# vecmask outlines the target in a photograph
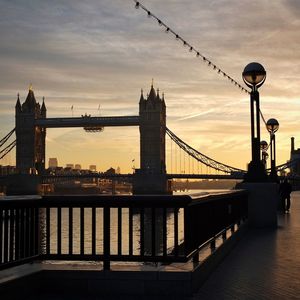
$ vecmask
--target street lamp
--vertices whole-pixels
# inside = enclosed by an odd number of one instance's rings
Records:
[[[277,120],[273,118],[272,118],[267,121],[266,126],[270,134],[270,144],[271,164],[271,168],[270,177],[272,181],[277,181],[276,162],[276,149],[275,136],[275,132],[277,132],[279,128],[279,124]]]
[[[264,140],[263,139],[260,143],[260,148],[263,152],[263,149],[265,152],[268,148],[268,143]]]
[[[243,79],[246,85],[251,88],[250,99],[251,126],[251,137],[252,159],[248,166],[248,171],[245,177],[245,181],[252,182],[260,182],[267,181],[267,177],[264,166],[260,158],[260,118],[259,95],[258,88],[264,84],[266,77],[266,72],[264,68],[260,63],[252,62],[246,66],[242,74]]]
[[[266,162],[269,156],[267,152],[268,147],[268,143],[264,140],[260,142],[260,147],[262,154],[262,161],[264,165],[265,170],[266,168]]]

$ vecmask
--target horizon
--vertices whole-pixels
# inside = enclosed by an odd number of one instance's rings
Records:
[[[108,0],[83,2],[79,1],[43,3],[34,0],[24,3],[19,0],[12,2],[0,0],[0,10],[6,12],[0,19],[1,43],[0,47],[2,71],[0,81],[0,137],[6,135],[14,126],[14,109],[18,92],[22,103],[28,92],[28,86],[32,84],[36,99],[40,104],[44,95],[48,117],[78,117],[86,113],[94,116],[137,115],[140,90],[144,89],[144,95],[149,92],[152,78],[154,79],[154,88],[164,92],[167,108],[167,126],[191,146],[212,158],[232,166],[244,169],[251,159],[249,95],[243,93],[203,63],[175,40],[170,34],[165,34],[153,19],[147,17],[142,10],[135,10],[134,1],[117,0],[112,3]],[[203,1],[201,5],[195,0],[181,1],[177,0],[167,1],[150,0],[141,2],[151,11],[243,86],[241,74],[245,66],[252,61],[260,62],[267,70],[267,80],[260,89],[261,109],[265,119],[277,118],[281,127],[276,135],[277,165],[287,162],[290,152],[290,138],[294,135],[296,148],[300,137],[297,131],[299,102],[299,70],[300,46],[298,42],[300,3],[292,0],[256,1],[245,4],[238,1]],[[61,165],[80,163],[84,169],[95,163],[98,170],[120,167],[123,173],[131,172],[133,158],[137,169],[139,165],[139,127],[105,128],[102,133],[86,134],[82,128],[56,129],[47,129],[46,156],[46,166],[50,157],[56,157]],[[15,164],[14,151],[5,159],[1,160],[0,164]],[[261,139],[269,142],[269,136],[261,121]],[[253,19],[256,25],[253,31]]]

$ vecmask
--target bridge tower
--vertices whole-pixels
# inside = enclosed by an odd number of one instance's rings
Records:
[[[136,170],[135,178],[133,186],[133,194],[163,194],[167,193],[166,165],[165,158],[165,145],[166,123],[166,107],[163,94],[161,99],[159,94],[159,90],[155,91],[152,83],[150,91],[146,98],[144,98],[142,90],[139,104],[139,113],[140,123],[139,127],[140,131],[140,169]]]
[[[36,100],[31,86],[30,88],[27,97],[24,103],[21,105],[19,94],[15,108],[16,138],[16,165],[17,171],[21,174],[27,174],[42,173],[45,168],[45,145],[46,129],[35,125],[35,119],[46,118],[46,108],[44,98],[41,106]]]

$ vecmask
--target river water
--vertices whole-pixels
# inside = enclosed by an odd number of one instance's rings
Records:
[[[84,238],[85,242],[84,249],[84,254],[92,254],[92,208],[84,208]],[[73,254],[80,254],[80,208],[73,208]],[[103,208],[96,208],[96,254],[103,254]],[[62,254],[68,254],[69,248],[69,208],[62,208],[62,243]],[[117,254],[118,246],[118,208],[111,208],[111,254]],[[129,209],[124,208],[122,211],[122,254],[129,254]],[[57,249],[57,209],[53,207],[50,211],[51,226],[50,229],[50,253],[56,253]],[[145,209],[144,221],[145,231],[145,254],[150,254],[151,248],[151,238],[152,234],[151,213],[150,209]],[[133,214],[133,254],[138,255],[140,250],[140,213]],[[168,252],[171,252],[174,246],[174,217],[173,210],[167,210],[167,244]],[[155,234],[156,238],[156,254],[162,254],[162,210],[156,210],[156,230]],[[195,196],[202,196],[214,193],[221,193],[226,190],[194,190],[191,192],[179,192],[173,194],[178,195],[188,194]],[[180,209],[178,213],[178,233],[179,243],[183,241],[184,228],[183,209]]]

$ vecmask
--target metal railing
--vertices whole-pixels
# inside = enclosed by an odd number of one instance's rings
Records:
[[[110,263],[114,261],[141,262],[184,262],[195,257],[200,245],[217,235],[220,231],[238,222],[247,216],[247,194],[243,191],[236,191],[230,193],[193,198],[188,196],[46,196],[39,199],[18,199],[0,200],[0,269],[36,259],[45,260],[77,260],[102,261],[104,269],[110,269]]]

